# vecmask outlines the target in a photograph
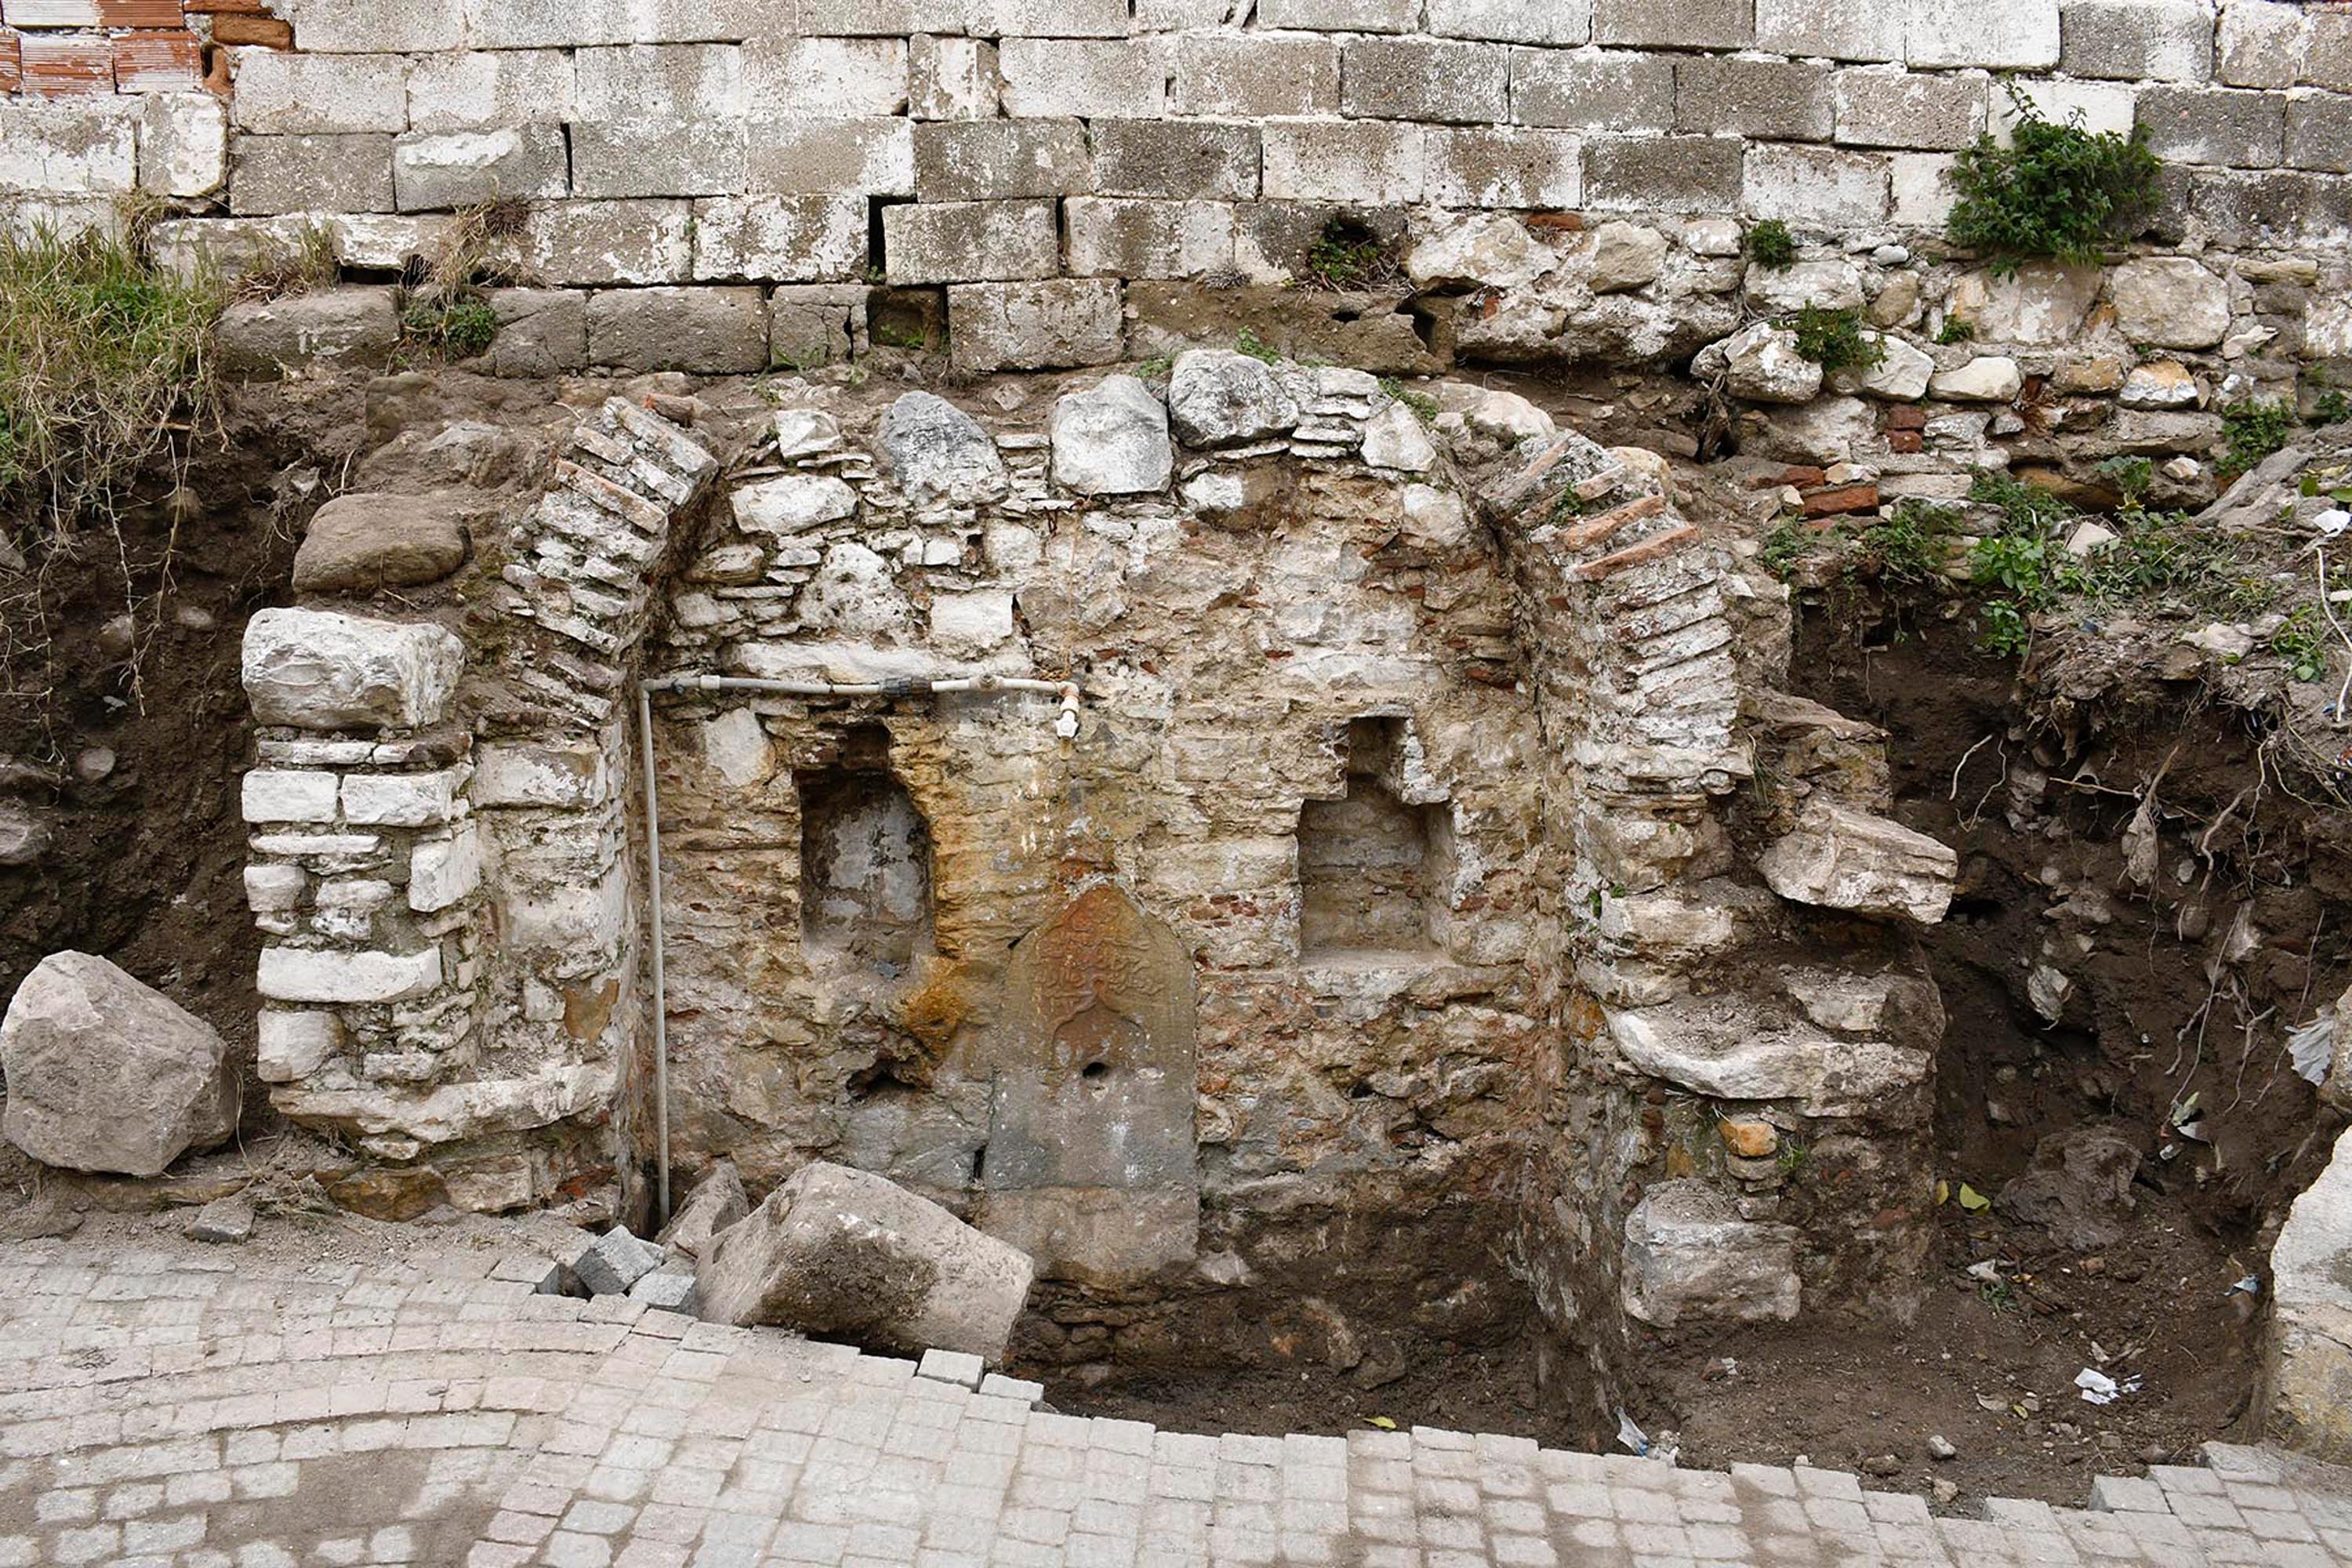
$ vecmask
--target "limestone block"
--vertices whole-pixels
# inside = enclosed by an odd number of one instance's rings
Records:
[[[1099,278],[1182,278],[1230,268],[1234,258],[1234,210],[1229,203],[1073,197],[1064,203],[1067,268],[1079,276]]]
[[[1830,73],[1825,67],[1811,62],[1771,60],[1742,56],[1692,56],[1677,62],[1675,128],[1680,131],[1791,141],[1827,141],[1837,122]]]
[[[998,46],[1004,112],[1014,119],[1069,118],[1087,119],[1156,118],[1163,111],[1166,68],[1160,39],[1116,39],[1005,37]]]
[[[388,361],[398,341],[398,320],[389,289],[360,287],[270,300],[233,301],[223,310],[218,330],[224,372],[247,379],[273,379],[285,369],[316,365],[375,365]]]
[[[889,641],[902,638],[912,629],[914,608],[898,585],[892,565],[874,551],[853,541],[841,541],[829,547],[812,579],[803,592],[797,607],[803,626],[836,632],[850,637]]]
[[[2193,408],[2201,395],[2195,375],[2176,360],[2152,361],[2134,367],[2124,383],[2117,399],[2124,408],[2135,410]]]
[[[936,1346],[1003,1362],[1011,1331],[1026,1300],[1034,1270],[1029,1258],[880,1176],[818,1161],[803,1166],[745,1219],[718,1235],[697,1266],[701,1315],[708,1321],[734,1324],[774,1323],[875,1349],[913,1354]]]
[[[2231,321],[2228,284],[2195,259],[2182,257],[2152,257],[2129,261],[2114,271],[2109,287],[2118,331],[2133,342],[2172,348],[2202,349],[2221,342]]]
[[[2060,57],[2061,31],[2058,0],[1914,0],[1906,7],[1906,58],[1913,67],[1943,68],[1974,66],[1993,68],[2042,68],[2057,64]]]
[[[923,201],[980,201],[1081,195],[1094,188],[1093,165],[1085,126],[1077,121],[982,120],[918,125],[914,134],[916,195]]]
[[[345,55],[257,49],[238,53],[230,112],[238,131],[280,134],[323,132],[403,132],[408,130],[405,61],[392,56]]]
[[[446,628],[428,623],[396,623],[329,612],[272,607],[257,613],[248,623],[242,651],[242,680],[257,723],[318,730],[423,727],[441,721],[464,661],[463,645]]]
[[[755,789],[773,776],[776,767],[775,747],[756,712],[747,706],[729,710],[700,726],[701,747],[705,763],[729,787],[740,790]]]
[[[748,287],[652,288],[598,291],[587,303],[588,353],[591,363],[629,370],[683,370],[705,374],[744,374],[765,369],[768,356],[766,304],[759,289]]]
[[[405,0],[398,6],[384,6],[373,0],[299,0],[299,5],[279,7],[286,15],[299,18],[301,47],[306,50],[339,54],[399,53],[457,49],[466,40],[466,14],[471,8],[461,0]],[[490,47],[477,39],[477,47]]]
[[[1402,402],[1394,402],[1363,424],[1360,456],[1368,467],[1397,473],[1424,473],[1436,464],[1436,449],[1418,415]]]
[[[2045,261],[2026,262],[2008,278],[1982,268],[1966,273],[1955,283],[1949,301],[1950,313],[1969,322],[1978,342],[2036,346],[2063,344],[2079,339],[2098,300],[2103,273],[2095,266],[2064,266]]]
[[[2205,0],[2064,0],[2061,67],[2070,76],[2129,80],[2203,81],[2210,75],[2214,47],[2214,8]]]
[[[1859,270],[1851,263],[1838,259],[1805,259],[1778,269],[1749,266],[1743,279],[1743,293],[1749,304],[1759,311],[1776,314],[1793,312],[1807,305],[1828,310],[1859,309],[1865,302]]]
[[[420,840],[413,848],[406,898],[409,908],[419,912],[432,912],[453,905],[470,894],[481,884],[483,867],[480,836],[473,822],[460,822],[447,837]]]
[[[2286,95],[2214,88],[2158,87],[2142,91],[2137,101],[2137,121],[2153,153],[2168,162],[2252,168],[2274,168],[2283,161]]]
[[[1275,368],[1257,358],[1224,349],[1193,349],[1176,356],[1168,384],[1168,416],[1176,434],[1188,447],[1210,448],[1246,444],[1286,433],[1297,424],[1299,404]]]
[[[1279,121],[1262,126],[1263,194],[1271,200],[1318,200],[1380,205],[1407,205],[1421,200],[1424,185],[1424,133],[1419,126],[1375,121]]]
[[[1934,358],[1924,350],[1901,338],[1883,333],[1871,333],[1866,335],[1880,346],[1884,358],[1876,364],[1860,372],[1843,371],[1830,379],[1836,390],[1895,401],[1915,401],[1927,393],[1934,370]]]
[[[1791,1226],[1741,1220],[1727,1197],[1694,1177],[1654,1184],[1626,1220],[1622,1300],[1627,1313],[1661,1329],[1698,1322],[1786,1321],[1797,1317],[1801,1293],[1796,1268],[1797,1231]]]
[[[1561,131],[1517,127],[1433,127],[1426,132],[1423,147],[1425,194],[1428,201],[1450,207],[1533,209],[1573,208],[1583,196],[1583,139]]]
[[[634,1236],[625,1226],[616,1226],[606,1234],[588,1239],[565,1263],[582,1289],[591,1296],[622,1294],[661,1265],[664,1256],[661,1247]]]
[[[674,1312],[692,1316],[698,1312],[698,1296],[696,1277],[689,1268],[666,1265],[644,1275],[629,1287],[626,1293],[630,1300],[642,1303],[653,1310]]]
[[[342,1047],[343,1032],[340,1019],[331,1012],[318,1010],[291,1011],[273,1008],[262,1010],[257,1018],[257,1075],[265,1082],[291,1082],[307,1079]]]
[[[562,129],[552,125],[520,125],[488,130],[409,133],[397,138],[393,152],[395,203],[400,211],[451,209],[504,199],[559,198],[569,195],[568,150]]]
[[[693,1258],[700,1256],[709,1247],[713,1237],[747,1215],[751,1209],[741,1181],[731,1161],[720,1160],[714,1163],[658,1235],[662,1247]]]
[[[883,195],[913,195],[915,189],[912,122],[898,117],[864,117],[853,119],[796,118],[752,121],[746,162],[747,188],[753,192],[796,194],[837,194],[847,190]]]
[[[1066,395],[1057,401],[1052,421],[1053,470],[1055,482],[1084,494],[1134,494],[1165,489],[1173,465],[1167,410],[1141,382],[1131,376],[1113,375],[1089,390]]]
[[[1488,287],[1511,289],[1530,282],[1559,262],[1557,254],[1531,240],[1526,224],[1509,214],[1475,213],[1450,216],[1433,225],[1417,226],[1413,242],[1403,261],[1407,275],[1419,286]]]
[[[299,949],[272,945],[261,951],[257,988],[265,998],[277,1001],[316,1003],[385,1003],[424,994],[439,984],[443,977],[440,950],[432,945],[412,953]]]
[[[1892,67],[1851,69],[1840,72],[1835,80],[1836,139],[1841,145],[1955,151],[1970,146],[1986,129],[1990,109],[1990,82],[1979,75],[1953,76],[1909,72]]]
[[[301,593],[370,593],[378,589],[415,585],[437,581],[456,571],[467,558],[467,515],[478,505],[456,496],[348,492],[331,499],[313,515],[293,564],[293,586]]]
[[[1507,50],[1493,43],[1417,37],[1356,37],[1343,46],[1341,110],[1347,117],[1489,125],[1507,119]]]
[[[1075,278],[1031,282],[980,283],[950,286],[948,294],[950,358],[955,367],[972,373],[1073,367],[1115,363],[1122,353],[1121,289],[1116,279]]]
[[[1754,322],[1717,344],[1712,345],[1694,360],[1694,372],[1703,375],[1721,371],[1726,374],[1726,390],[1735,396],[1754,402],[1797,405],[1809,403],[1820,391],[1823,381],[1821,364],[1799,353],[1795,331],[1767,321]]]
[[[417,132],[463,131],[522,124],[559,124],[572,117],[574,78],[572,56],[559,49],[494,50],[477,48],[428,55],[410,60],[407,81],[408,128]]]
[[[200,92],[151,94],[142,105],[138,132],[139,185],[145,190],[179,198],[208,197],[218,192],[226,180],[226,110],[215,96]]]
[[[1869,61],[1901,60],[1905,51],[1904,10],[1872,0],[1756,0],[1757,47],[1766,51],[1787,56]]]
[[[1412,31],[1420,8],[1414,0],[1269,0],[1258,9],[1258,21],[1261,26],[1332,31],[1400,33]]]
[[[535,806],[574,807],[603,803],[610,793],[609,765],[603,748],[592,741],[560,744],[510,742],[485,743],[478,750],[469,796],[475,805],[488,807]]]
[[[1870,1115],[1905,1124],[1917,1117],[1916,1089],[1926,1081],[1931,1060],[1927,1050],[1845,1039],[1747,999],[1721,995],[1686,998],[1611,1014],[1610,1037],[1625,1062],[1639,1072],[1719,1100],[1792,1101],[1807,1115]]]
[[[1885,222],[1891,209],[1890,164],[1883,155],[1786,143],[1755,143],[1747,149],[1741,186],[1743,209],[1750,214],[1780,216],[1790,222],[1835,227],[1864,227]]]
[[[243,880],[249,908],[257,914],[281,912],[296,909],[310,882],[308,875],[297,865],[247,865],[243,873]]]
[[[1052,277],[1059,268],[1059,245],[1054,205],[1049,199],[993,202],[898,204],[883,208],[884,265],[890,282],[903,285],[1007,280]]]
[[[795,536],[827,523],[855,517],[858,501],[857,492],[844,481],[827,475],[789,474],[751,482],[733,490],[728,498],[736,526],[743,531],[782,539]]]
[[[2264,1337],[2267,1432],[2315,1457],[2337,1463],[2352,1462],[2352,1138],[2338,1137],[2331,1161],[2314,1184],[2294,1201],[2271,1257],[2272,1319]]]
[[[494,375],[516,377],[544,377],[584,368],[586,362],[586,296],[576,289],[499,289],[488,291],[488,302],[499,322],[488,355],[488,368]]]
[[[460,792],[468,773],[463,767],[416,773],[349,773],[341,781],[341,805],[345,820],[353,825],[415,827],[441,826],[459,815],[463,808]]]
[[[1949,846],[1889,820],[1818,800],[1808,805],[1795,831],[1774,842],[1757,863],[1772,890],[1793,901],[1887,918],[1904,917],[1929,925],[1943,919],[1958,870],[1958,855]]]
[[[234,173],[229,186],[231,213],[240,216],[265,216],[316,210],[357,213],[394,211],[393,135],[381,132],[283,135],[235,134],[229,142]]]
[[[1101,121],[1088,127],[1093,163],[1092,192],[1108,196],[1247,200],[1257,196],[1261,153],[1259,133],[1255,126],[1200,121]]]
[[[695,278],[809,282],[849,279],[862,275],[867,261],[866,205],[862,195],[835,195],[729,196],[697,201],[693,216],[693,268]]]
[[[1588,286],[1598,295],[1646,287],[1657,280],[1664,269],[1669,245],[1664,235],[1648,226],[1622,221],[1605,222],[1595,231],[1586,275]]]
[[[982,37],[943,37],[920,34],[909,40],[909,112],[918,121],[986,121],[994,119],[1000,107],[1002,86],[994,44]]]
[[[1511,120],[1525,125],[1622,133],[1664,132],[1673,128],[1675,103],[1674,58],[1661,55],[1524,49],[1514,51],[1511,70]],[[1730,184],[1737,186],[1736,153]]]
[[[656,284],[684,279],[691,273],[690,203],[683,200],[572,201],[535,205],[527,218],[521,239],[522,258],[533,277],[548,285]]]
[[[1306,36],[1189,34],[1176,40],[1174,58],[1174,111],[1186,116],[1224,116],[1248,121],[1337,113],[1340,83],[1339,46],[1333,40]]]
[[[2216,76],[2227,84],[2239,87],[2284,89],[2296,84],[2307,48],[2309,28],[2303,7],[2279,0],[2227,0],[2221,6],[2216,38]]]
[[[2014,401],[2023,389],[2023,374],[2017,362],[2008,356],[1977,356],[1956,369],[1937,373],[1930,379],[1929,389],[1935,397],[1952,401],[2007,404]]]
[[[325,823],[333,821],[341,779],[332,772],[257,767],[245,773],[241,787],[243,819],[249,823],[291,822]]]
[[[1590,39],[1593,7],[1591,0],[1556,0],[1541,5],[1528,5],[1521,0],[1429,0],[1423,23],[1427,31],[1443,37],[1460,37],[1559,47],[1582,45]]]
[[[729,195],[744,189],[746,132],[742,50],[733,46],[694,44],[661,47],[582,47],[575,56],[574,115],[571,127],[572,185],[577,195],[594,198]]]
[[[909,392],[898,398],[885,415],[877,434],[895,479],[911,500],[982,500],[1003,495],[1005,485],[1003,464],[993,441],[970,416],[931,393]]]
[[[929,641],[954,658],[978,658],[1005,645],[1014,635],[1013,596],[1008,590],[990,589],[935,595],[929,611]]]
[[[189,1148],[209,1148],[234,1131],[239,1107],[238,1089],[221,1038],[211,1026],[100,957],[70,951],[48,954],[20,983],[0,1024],[0,1066],[8,1087],[0,1135],[37,1162],[60,1168],[141,1176],[156,1176]]]
[[[779,37],[753,41],[742,50],[741,70],[745,109],[755,121],[827,117],[843,119],[901,115],[907,109],[908,89],[908,48],[904,38],[886,37]]]

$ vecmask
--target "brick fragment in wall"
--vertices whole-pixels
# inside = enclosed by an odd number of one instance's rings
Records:
[[[2286,95],[2216,88],[2154,88],[2138,95],[2138,123],[2146,133],[2150,151],[2168,162],[2249,168],[2276,167],[2283,159]]]
[[[1519,124],[1623,133],[1669,131],[1675,116],[1675,65],[1670,56],[1514,48],[1509,57],[1510,119]]]
[[[1583,200],[1581,141],[1571,133],[1544,128],[1432,128],[1425,140],[1426,198],[1445,206],[1509,209],[1559,209],[1578,206]]]
[[[1905,56],[1905,6],[1876,0],[1756,0],[1757,47],[1775,54],[1857,61],[1900,61]]]
[[[388,133],[276,135],[236,135],[231,138],[230,209],[234,214],[262,216],[313,210],[350,212],[389,212],[395,205],[391,159],[394,138]]]
[[[194,90],[203,78],[202,50],[194,34],[183,32],[143,32],[118,35],[112,39],[113,62],[117,91],[127,93],[160,93]]]
[[[1497,44],[1423,38],[1374,38],[1351,39],[1343,48],[1341,109],[1349,117],[1487,124],[1507,117],[1507,49]]]
[[[1155,38],[1125,40],[1005,38],[998,46],[1004,111],[1016,118],[1128,118],[1157,116],[1164,110],[1166,66],[1163,44]]]
[[[1594,0],[1593,41],[1605,45],[1642,47],[1743,48],[1755,43],[1755,0]]]
[[[226,46],[248,46],[278,49],[292,48],[293,36],[290,24],[278,18],[258,15],[229,14],[217,16],[213,20],[213,38],[215,44]]]
[[[1897,68],[1866,67],[1838,71],[1835,82],[1836,139],[1840,144],[1865,147],[1957,150],[1969,146],[1987,128],[1991,79],[1981,75],[1907,72]]]
[[[534,199],[559,198],[568,195],[568,149],[562,130],[559,126],[527,124],[484,131],[413,133],[396,139],[394,154],[396,205],[404,211],[456,209],[504,198]]]
[[[769,195],[710,198],[696,202],[693,212],[693,274],[698,279],[742,279],[764,281],[805,282],[850,279],[862,275],[867,263],[867,212],[864,197],[852,194],[824,195]]]
[[[1077,121],[990,120],[918,124],[914,129],[915,193],[921,201],[972,201],[1087,194],[1096,185],[1087,127]]]
[[[1173,44],[1173,110],[1178,114],[1258,119],[1336,113],[1340,89],[1340,48],[1337,41],[1314,36],[1213,35],[1180,37]]]
[[[112,93],[113,86],[111,48],[106,38],[26,34],[18,43],[22,88],[28,96],[58,98]]]
[[[1675,62],[1675,129],[1682,132],[1786,140],[1827,141],[1835,126],[1828,68],[1806,62],[1689,56]]]
[[[0,95],[12,94],[18,89],[22,79],[21,62],[17,35],[0,30]]]
[[[573,117],[573,57],[560,50],[464,50],[422,56],[409,62],[406,89],[409,128],[421,132],[484,129],[520,123],[559,123]]]
[[[233,124],[240,131],[276,134],[407,130],[407,61],[397,56],[333,56],[257,51],[243,55],[236,63],[231,110]]]
[[[1058,245],[1054,204],[1048,200],[896,205],[884,208],[884,267],[892,284],[914,284],[1007,280],[1053,276],[1058,269]]]
[[[1091,195],[1139,197],[1250,199],[1257,195],[1261,135],[1255,126],[1204,121],[1105,120],[1088,126],[1095,165]]]
[[[756,194],[814,194],[856,192],[872,195],[904,196],[915,194],[914,125],[902,118],[870,117],[852,120],[755,121],[747,128],[746,191]]]

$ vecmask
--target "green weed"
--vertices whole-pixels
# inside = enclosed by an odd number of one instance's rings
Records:
[[[1250,328],[1244,327],[1238,331],[1235,342],[1235,352],[1270,364],[1279,363],[1284,356],[1276,350],[1265,342]]]
[[[2102,246],[2137,234],[2156,205],[2160,164],[2137,129],[2130,134],[2088,132],[2077,112],[2063,124],[2044,118],[2013,85],[2008,90],[2019,115],[2007,148],[1987,134],[1961,153],[1950,177],[1956,196],[1949,221],[1950,237],[1957,244],[1986,254],[1996,272],[2011,273],[2025,260],[2047,256],[2070,264],[2096,261]]]
[[[1974,340],[1975,332],[1974,324],[1965,317],[1948,316],[1939,330],[1936,341],[1940,345],[1951,345]]]
[[[2224,482],[2242,475],[2285,446],[2295,421],[2293,407],[2284,400],[2247,401],[2225,411],[2222,415],[2226,450],[2217,468]]]
[[[2329,641],[2316,606],[2306,604],[2294,610],[2269,638],[2268,648],[2286,663],[2294,680],[2306,683],[2318,681],[2327,673]]]
[[[1742,241],[1745,252],[1750,261],[1769,270],[1782,270],[1793,264],[1797,255],[1796,242],[1784,220],[1770,218],[1759,221],[1748,230]]]
[[[1307,249],[1304,271],[1308,283],[1335,291],[1351,291],[1375,287],[1395,277],[1399,265],[1389,246],[1361,219],[1342,214],[1330,216]]]
[[[1808,304],[1801,307],[1793,321],[1798,353],[1820,364],[1826,374],[1848,368],[1867,369],[1883,363],[1886,353],[1881,338],[1864,331],[1862,312],[1855,309],[1832,310]]]
[[[1433,424],[1440,411],[1438,401],[1429,395],[1409,387],[1395,376],[1383,376],[1379,383],[1381,389],[1394,400],[1403,404],[1425,425]]]

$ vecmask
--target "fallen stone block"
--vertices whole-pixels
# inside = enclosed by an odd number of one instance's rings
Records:
[[[0,1025],[0,1071],[5,1071],[7,1091],[0,1135],[41,1163],[69,1169],[142,1176],[160,1174],[184,1151],[215,1145],[235,1131],[240,1093],[221,1037],[211,1026],[101,957],[65,951],[46,957],[19,985]]]
[[[2078,1252],[2090,1253],[2116,1242],[2125,1235],[2137,1206],[2131,1188],[2139,1165],[2140,1150],[2134,1139],[2113,1128],[2086,1126],[2067,1129],[2041,1139],[2027,1170],[2002,1185],[1995,1199],[1996,1208],[2009,1219],[2042,1226],[2057,1243]]]
[[[1025,1302],[1035,1267],[1025,1254],[964,1224],[944,1209],[877,1175],[818,1161],[800,1169],[742,1222],[719,1234],[699,1261],[700,1314],[707,1321],[735,1324],[772,1324],[854,1342],[867,1348],[916,1355],[937,1347],[1002,1362],[1013,1324]]]
[[[592,1296],[626,1293],[632,1286],[661,1266],[665,1258],[661,1248],[635,1236],[624,1226],[615,1226],[613,1230],[587,1241],[566,1265],[582,1289]]]
[[[627,1297],[654,1310],[695,1315],[698,1303],[697,1281],[693,1271],[682,1267],[667,1265],[639,1278],[627,1290]]]
[[[371,592],[380,588],[416,585],[441,580],[463,564],[467,553],[467,508],[454,497],[347,493],[329,500],[311,520],[293,563],[293,586],[302,593]]]
[[[496,1281],[528,1284],[536,1294],[564,1295],[564,1266],[552,1258],[530,1254],[518,1254],[502,1258],[492,1267],[488,1278]]]
[[[980,1357],[970,1353],[933,1348],[923,1352],[917,1368],[917,1376],[976,1390],[986,1374],[985,1364]]]
[[[190,1239],[215,1244],[240,1243],[249,1238],[254,1228],[255,1212],[251,1203],[243,1197],[231,1195],[201,1205],[184,1229]]]
[[[1012,1378],[1002,1373],[991,1373],[982,1377],[978,1392],[985,1396],[1011,1399],[1033,1405],[1045,1397],[1044,1384],[1033,1381]]]
[[[1758,867],[1775,893],[1791,901],[1883,917],[1906,917],[1928,925],[1940,921],[1948,908],[1958,869],[1957,853],[1948,846],[1888,819],[1818,801],[1807,806],[1795,831],[1774,842],[1759,859]]]
[[[665,1247],[690,1258],[700,1257],[715,1235],[738,1222],[751,1211],[748,1197],[731,1161],[717,1161],[659,1234],[658,1242]]]
[[[272,379],[288,368],[319,364],[375,365],[388,362],[398,343],[398,318],[388,288],[352,288],[261,301],[236,301],[224,310],[218,331],[224,373],[247,379]]]

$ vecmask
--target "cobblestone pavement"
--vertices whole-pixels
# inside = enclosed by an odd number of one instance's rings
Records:
[[[1329,1436],[1194,1436],[1036,1411],[1020,1390],[987,1394],[845,1348],[699,1323],[614,1298],[593,1302],[532,1293],[533,1267],[488,1251],[425,1251],[373,1267],[268,1260],[232,1249],[130,1249],[46,1241],[0,1248],[0,1565],[120,1563],[247,1568],[392,1563],[644,1568],[773,1563],[942,1568],[973,1565],[1345,1564],[1359,1568],[1696,1568],[1723,1564],[2352,1564],[2352,1476],[2256,1449],[2208,1446],[2206,1465],[2099,1481],[2084,1511],[1995,1500],[1979,1519],[1933,1517],[1915,1496],[1867,1492],[1848,1473],[1742,1466],[1720,1474],[1430,1429]]]

